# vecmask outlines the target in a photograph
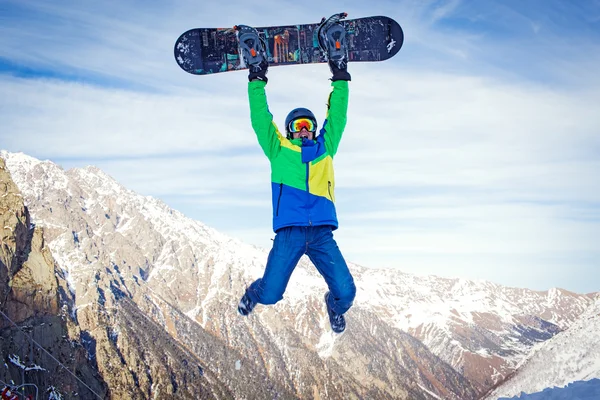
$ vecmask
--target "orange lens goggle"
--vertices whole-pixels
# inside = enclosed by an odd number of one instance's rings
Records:
[[[311,132],[315,132],[316,130],[316,125],[314,121],[310,119],[306,118],[299,118],[290,122],[289,131],[293,133],[298,132],[300,132],[304,127],[307,131]]]

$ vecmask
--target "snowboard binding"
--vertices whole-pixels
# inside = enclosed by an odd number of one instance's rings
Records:
[[[333,15],[327,19],[323,18],[317,30],[317,35],[319,46],[326,56],[334,74],[335,74],[334,67],[339,70],[346,70],[348,61],[348,45],[346,35],[346,31],[344,27],[340,22],[343,19],[347,17],[347,13],[344,12]]]
[[[268,64],[266,52],[266,44],[263,39],[259,36],[258,31],[254,28],[244,25],[237,25],[233,27],[237,32],[240,50],[243,60],[250,70],[249,79],[252,80],[258,79],[266,81],[266,73],[268,68]]]

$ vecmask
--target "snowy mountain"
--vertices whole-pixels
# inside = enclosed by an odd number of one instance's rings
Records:
[[[347,314],[348,330],[340,337],[331,333],[322,298],[327,286],[306,257],[292,275],[284,300],[272,307],[259,306],[249,318],[239,317],[235,307],[246,285],[262,274],[268,251],[239,242],[186,217],[158,200],[133,193],[93,166],[65,171],[48,160],[43,162],[21,154],[1,153],[11,176],[22,193],[33,222],[43,231],[45,240],[72,293],[74,314],[81,330],[89,333],[97,348],[89,349],[108,388],[125,388],[132,398],[141,398],[162,389],[175,394],[185,374],[180,359],[192,360],[220,391],[236,398],[259,396],[254,382],[259,375],[265,397],[347,398],[474,399],[511,374],[531,349],[569,327],[594,301],[591,295],[580,295],[558,289],[542,292],[504,287],[487,282],[415,276],[392,270],[373,270],[349,263],[358,288],[355,306]],[[173,353],[166,354],[163,346],[143,345],[147,343],[174,343]],[[153,364],[160,360],[173,360],[159,367]],[[162,374],[148,372],[163,368],[168,368]],[[176,381],[157,384],[166,378]]]
[[[521,362],[516,372],[506,381],[492,392],[488,399],[516,396],[522,392],[529,393],[536,393],[548,388],[558,387],[560,388],[577,381],[586,381],[596,378],[600,379],[600,349],[598,345],[600,341],[600,295],[591,306],[566,330],[558,334],[548,341],[536,345],[528,357]]]

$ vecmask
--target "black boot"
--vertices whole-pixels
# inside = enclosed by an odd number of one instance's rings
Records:
[[[251,300],[246,291],[245,293],[241,299],[238,306],[238,311],[242,316],[246,316],[250,314],[253,310],[257,303]]]
[[[325,301],[330,322],[332,330],[336,333],[341,333],[345,331],[346,325],[345,319],[343,314],[337,314],[331,310],[329,306],[328,299],[330,295],[330,291],[325,294]]]

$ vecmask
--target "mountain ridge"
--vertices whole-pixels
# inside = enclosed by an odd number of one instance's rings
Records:
[[[488,282],[434,277],[419,277],[393,270],[373,270],[349,263],[357,284],[358,292],[355,307],[348,312],[349,332],[337,338],[330,332],[322,299],[326,286],[305,256],[293,275],[284,299],[274,307],[259,306],[247,320],[237,315],[236,306],[245,286],[262,274],[267,251],[228,237],[197,221],[190,220],[161,201],[129,191],[94,166],[66,171],[52,163],[37,160],[24,155],[2,152],[0,157],[4,158],[32,213],[32,217],[47,233],[48,245],[67,277],[76,299],[75,311],[85,320],[88,307],[104,297],[107,302],[131,299],[142,314],[148,316],[186,348],[195,348],[192,331],[200,328],[215,339],[214,349],[220,343],[239,352],[239,357],[233,361],[235,371],[242,371],[257,354],[263,359],[259,366],[269,381],[283,382],[282,390],[302,398],[322,397],[340,388],[327,380],[327,375],[347,384],[349,392],[359,397],[368,393],[386,398],[475,398],[510,374],[534,344],[548,339],[574,322],[591,301],[591,297],[557,289],[542,292],[506,287]],[[393,374],[394,367],[410,364],[405,377]],[[321,366],[294,373],[294,364]],[[422,365],[406,354],[422,354]],[[101,281],[103,293],[89,289]],[[353,377],[358,372],[366,384],[358,383]],[[394,338],[396,342],[381,338],[382,332]],[[212,364],[224,365],[213,356]],[[437,380],[438,375],[447,377],[443,383]],[[380,362],[370,359],[379,354]]]

